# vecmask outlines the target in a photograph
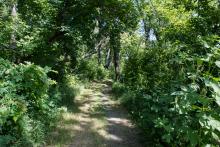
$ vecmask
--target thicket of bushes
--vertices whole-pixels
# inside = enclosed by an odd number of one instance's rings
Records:
[[[60,82],[58,87],[61,99],[60,104],[62,106],[66,106],[68,108],[72,109],[74,106],[74,99],[80,92],[81,88],[83,88],[80,81],[75,75],[67,74],[66,74],[63,79],[62,82]]]
[[[0,124],[0,146],[34,146],[41,145],[46,133],[50,127],[54,125],[59,116],[59,109],[57,109],[57,105],[58,101],[56,94],[49,94],[49,89],[56,83],[48,77],[47,74],[51,70],[48,68],[42,68],[36,65],[30,63],[22,64],[14,64],[4,59],[0,59]]]
[[[59,114],[56,104],[71,104],[77,92],[76,86],[79,82],[75,75],[82,79],[91,80],[109,77],[114,79],[122,81],[113,85],[113,90],[130,111],[134,119],[150,139],[154,145],[181,146],[200,146],[219,143],[219,135],[220,75],[220,49],[220,0],[214,0],[114,0],[99,1],[83,0],[76,0],[72,1],[62,0],[0,0],[0,57],[6,60],[0,59],[0,146],[19,145],[42,145],[43,139],[47,131]],[[57,72],[47,72],[51,71],[43,66],[48,66]],[[57,81],[57,85],[51,80],[48,76]],[[102,66],[109,67],[109,72]],[[25,63],[26,60],[33,63]]]
[[[102,66],[104,65],[97,65],[97,61],[94,61],[94,59],[89,59],[91,60],[81,60],[76,70],[77,71],[76,74],[82,79],[95,80],[95,79],[99,80],[106,79],[104,78],[108,77],[108,71]]]
[[[202,146],[210,144],[215,145],[219,145],[220,128],[220,109],[219,105],[220,91],[219,82],[220,68],[218,59],[220,58],[220,49],[213,49],[209,56],[194,56],[185,54],[178,49],[171,51],[167,48],[154,48],[150,50],[137,50],[130,54],[128,59],[125,62],[123,74],[124,78],[123,82],[113,84],[113,92],[120,96],[120,100],[128,109],[137,125],[141,128],[148,138],[148,142],[150,142],[154,145],[193,146]]]

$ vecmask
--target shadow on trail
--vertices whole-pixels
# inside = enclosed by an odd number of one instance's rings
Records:
[[[139,142],[138,131],[132,124],[127,117],[127,112],[120,107],[117,103],[110,99],[111,93],[111,86],[108,85],[112,83],[108,81],[106,82],[93,82],[90,86],[90,88],[85,90],[80,97],[76,98],[74,104],[70,110],[72,110],[63,115],[63,119],[51,135],[47,146],[51,146],[80,147],[143,147],[143,145]]]

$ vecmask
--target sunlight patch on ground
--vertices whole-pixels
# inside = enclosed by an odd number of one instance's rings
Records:
[[[116,136],[117,135],[110,134],[108,138],[111,140],[118,141],[120,142],[123,141],[120,137]]]
[[[109,120],[107,121],[113,122],[117,124],[121,124],[125,126],[131,127],[131,124],[130,124],[128,119],[122,118],[117,118],[111,117],[106,119]]]
[[[93,83],[82,91],[80,95],[75,98],[75,106],[77,111],[71,112],[67,112],[63,114],[63,119],[51,135],[48,147],[67,147],[65,146],[72,147],[110,147],[114,146],[121,147],[121,144],[123,147],[128,146],[123,143],[127,141],[125,139],[126,137],[126,132],[122,132],[125,130],[129,130],[131,128],[131,123],[123,115],[117,116],[119,112],[116,112],[112,109],[117,109],[118,105],[118,102],[111,100],[108,91],[110,87],[107,84]]]

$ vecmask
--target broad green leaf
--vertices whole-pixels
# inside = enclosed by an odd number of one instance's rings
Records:
[[[215,62],[216,66],[218,66],[220,69],[220,61],[217,61]]]

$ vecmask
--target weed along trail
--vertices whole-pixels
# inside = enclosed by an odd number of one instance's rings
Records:
[[[142,147],[141,143],[139,142],[137,129],[135,128],[127,117],[126,111],[121,108],[117,102],[110,99],[111,95],[111,88],[108,84],[104,83],[93,82],[88,88],[83,89],[81,93],[75,100],[75,105],[71,112],[67,112],[63,114],[63,119],[52,134],[49,140],[48,146],[55,147],[53,146],[62,147]]]

